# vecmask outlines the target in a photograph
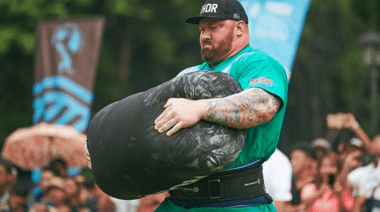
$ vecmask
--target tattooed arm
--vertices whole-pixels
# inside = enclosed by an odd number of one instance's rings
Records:
[[[219,100],[209,101],[208,107],[205,120],[206,120],[226,125],[235,128],[244,129],[259,125],[270,121],[280,108],[281,101],[275,96],[259,88],[251,88],[240,93]]]
[[[223,98],[215,99],[193,100],[178,98],[170,98],[164,107],[166,108],[162,114],[155,120],[155,129],[162,133],[168,130],[167,135],[170,136],[182,128],[194,125],[200,120],[202,119],[240,129],[245,129],[266,123],[272,119],[281,106],[281,101],[278,97],[271,94],[260,88],[251,88],[239,93]]]

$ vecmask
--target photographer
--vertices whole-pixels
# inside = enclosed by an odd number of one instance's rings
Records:
[[[361,163],[361,154],[354,152],[347,156],[343,169],[343,174],[346,174],[347,178],[346,185],[352,188],[353,193],[355,197],[353,212],[368,211],[374,211],[380,209],[378,204],[374,204],[380,200],[380,190],[378,190],[380,183],[380,170],[379,166],[380,146],[380,137],[379,135],[374,138],[372,142],[368,136],[359,125],[352,113],[339,113],[327,116],[327,124],[329,128],[340,130],[341,129],[351,129],[361,141],[366,153],[373,154],[375,156],[371,163],[363,167],[360,167],[350,172],[359,163]]]
[[[329,212],[333,212],[348,211],[352,209],[353,205],[353,198],[349,189],[343,185],[339,179],[340,173],[339,158],[337,154],[333,152],[331,152],[326,155],[321,156],[318,160],[317,170],[317,174],[313,183],[309,183],[304,186],[301,191],[301,201],[305,206],[306,212],[318,212],[322,211]]]
[[[380,145],[373,142],[371,140],[368,136],[360,126],[358,122],[356,120],[353,114],[349,113],[338,113],[336,114],[331,114],[327,116],[327,125],[329,128],[338,130],[347,129],[352,130],[361,141],[366,152],[379,155],[380,153]]]

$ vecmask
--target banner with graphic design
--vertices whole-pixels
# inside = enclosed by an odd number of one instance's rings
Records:
[[[239,0],[245,9],[249,19],[250,39],[250,43],[252,47],[265,52],[281,63],[287,72],[288,78],[290,80],[291,73],[299,42],[303,29],[304,23],[311,0]]]
[[[36,49],[34,57],[35,63],[33,93],[34,97],[33,106],[33,124],[44,122],[65,125],[70,125],[82,133],[87,129],[90,119],[91,113],[90,113],[93,100],[93,89],[95,74],[105,19],[97,16],[95,17],[84,17],[61,19],[48,19],[40,21],[36,29]]]

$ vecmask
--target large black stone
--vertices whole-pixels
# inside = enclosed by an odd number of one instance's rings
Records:
[[[243,147],[246,133],[244,130],[239,130],[202,120],[195,125],[181,130],[169,137],[164,133],[160,134],[154,128],[154,121],[164,110],[164,106],[168,99],[174,97],[193,99],[200,99],[219,98],[241,92],[241,87],[235,80],[227,74],[209,71],[207,72],[196,72],[179,76],[147,91],[135,94],[107,106],[95,115],[91,122],[87,132],[88,149],[91,156],[92,170],[95,181],[102,190],[109,195],[121,199],[136,199],[148,195],[168,190],[179,185],[188,183],[219,171],[229,166],[237,157]]]

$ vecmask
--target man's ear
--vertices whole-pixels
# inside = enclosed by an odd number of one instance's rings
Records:
[[[245,22],[241,21],[237,22],[237,23],[235,27],[236,35],[239,36],[243,35],[244,33],[247,29]]]

